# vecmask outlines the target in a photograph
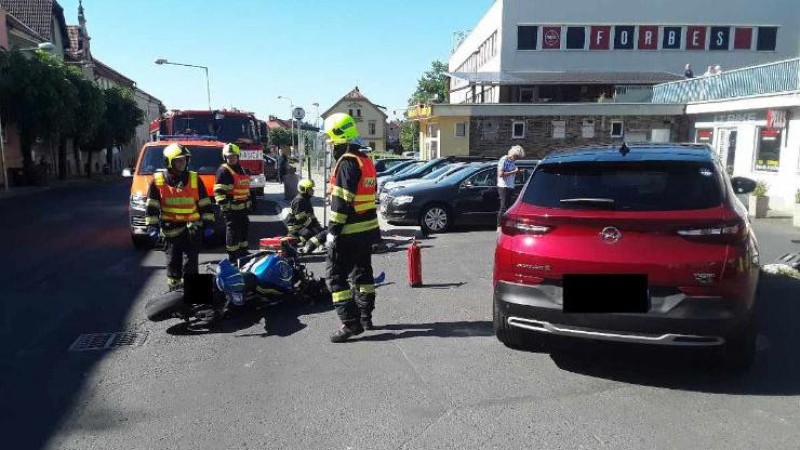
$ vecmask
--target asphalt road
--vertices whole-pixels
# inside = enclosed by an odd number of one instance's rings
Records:
[[[491,323],[491,272],[495,234],[493,230],[464,230],[423,241],[423,288],[411,289],[405,283],[405,253],[400,245],[414,230],[394,229],[386,233],[399,247],[374,257],[375,270],[387,272],[387,283],[378,288],[377,328],[344,345],[326,341],[338,322],[331,308],[281,305],[269,311],[270,334],[265,334],[263,317],[244,314],[211,333],[186,335],[173,322],[151,323],[144,318],[144,302],[164,289],[163,254],[132,250],[127,232],[126,184],[99,187],[80,187],[0,201],[0,278],[2,447],[12,449],[213,449],[532,448],[796,448],[800,438],[800,282],[783,278],[765,277],[759,309],[760,349],[755,369],[744,377],[732,377],[709,368],[707,353],[566,341],[551,343],[535,351],[508,350],[493,337]],[[70,352],[69,347],[80,334],[125,331],[148,333],[144,345],[108,351]],[[764,262],[799,246],[791,243],[785,219],[756,223]],[[282,233],[282,226],[267,216],[254,216],[253,237]],[[219,255],[203,254],[205,261]]]

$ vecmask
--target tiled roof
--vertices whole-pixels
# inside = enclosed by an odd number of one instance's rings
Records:
[[[39,42],[43,42],[48,41],[44,37],[40,35],[35,31],[11,14],[6,12],[0,4],[0,10],[5,13],[6,20],[8,25],[12,28],[16,29],[22,32],[33,39]]]
[[[63,14],[63,8],[54,0],[0,0],[0,5],[7,11],[14,16],[20,21],[35,31],[44,38],[50,39],[52,28],[52,19],[54,15],[63,26],[66,26]],[[65,30],[60,30],[63,34]]]
[[[361,92],[357,86],[355,88],[344,96],[338,101],[330,108],[321,114],[321,117],[327,117],[338,104],[344,101],[351,100],[365,101],[376,107],[380,113],[387,117],[389,116],[381,109],[385,109],[385,107],[373,103],[365,96]]]

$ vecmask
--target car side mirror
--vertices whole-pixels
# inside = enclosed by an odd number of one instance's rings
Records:
[[[732,186],[736,194],[748,194],[754,191],[756,187],[757,183],[756,181],[745,177],[732,177],[731,182]]]
[[[128,168],[124,168],[122,172],[122,176],[126,178],[132,178],[133,176],[132,169]]]

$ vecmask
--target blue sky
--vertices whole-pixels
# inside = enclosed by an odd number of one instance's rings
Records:
[[[453,32],[473,28],[494,0],[357,0],[341,1],[319,0],[292,1],[260,0],[83,0],[93,55],[136,81],[140,88],[161,99],[168,108],[207,108],[203,70],[173,66],[157,66],[152,62],[159,57],[172,61],[209,66],[213,107],[234,107],[255,112],[264,119],[268,113],[288,117],[289,102],[276,99],[280,95],[290,97],[296,105],[303,105],[312,121],[316,113],[311,104],[318,101],[321,113],[356,85],[374,102],[386,106],[391,117],[393,108],[403,107],[421,75],[435,59],[448,60]],[[77,0],[60,0],[68,24],[77,24]]]

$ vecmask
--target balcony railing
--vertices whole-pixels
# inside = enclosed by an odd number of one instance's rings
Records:
[[[687,103],[709,101],[769,94],[800,91],[800,58],[796,58],[773,63],[728,71],[718,75],[706,76],[656,85],[653,89],[653,103]]]

